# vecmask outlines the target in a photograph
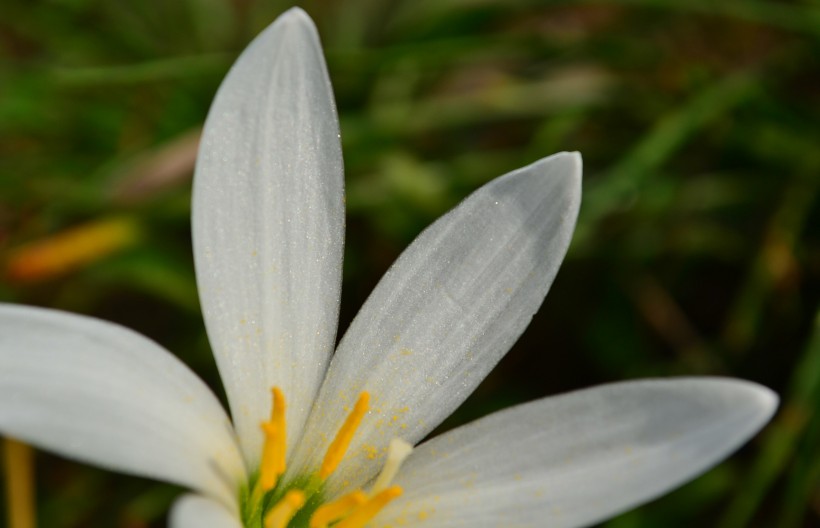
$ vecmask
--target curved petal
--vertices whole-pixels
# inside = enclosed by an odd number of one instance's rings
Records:
[[[315,27],[305,12],[295,7],[280,17],[248,46],[222,83],[207,117],[195,175],[192,219],[197,277],[206,325],[246,459],[253,468],[261,453],[262,435],[259,425],[270,413],[270,387],[279,386],[289,398],[288,437],[296,440],[306,419],[334,345],[339,304],[344,226],[343,171],[338,122],[331,88]]]
[[[321,462],[324,451],[345,417],[342,408],[351,404],[362,390],[370,392],[373,409],[356,434],[348,456],[328,483],[332,490],[335,482],[362,483],[372,476],[382,463],[378,456],[394,436],[412,443],[419,441],[465,399],[518,338],[545,297],[570,242],[580,201],[581,157],[576,153],[563,153],[546,158],[485,185],[422,233],[387,272],[347,331],[332,362],[312,414],[306,434],[292,464],[295,471],[308,472],[312,463]]]
[[[227,510],[219,503],[201,496],[189,494],[182,497],[175,502],[169,516],[169,528],[242,528],[242,524],[237,516]]]
[[[0,306],[0,432],[62,455],[115,470],[187,486],[235,506],[237,491],[245,476],[242,459],[227,416],[212,392],[179,360],[150,340],[125,328],[98,320],[51,310],[7,305]]]
[[[405,463],[395,482],[406,492],[379,515],[372,526],[397,526],[401,519],[413,519],[413,526],[428,528],[486,528],[498,526],[569,528],[591,525],[654,498],[691,479],[726,457],[762,427],[770,418],[777,405],[777,398],[769,389],[744,381],[714,378],[685,378],[670,380],[651,380],[614,384],[540,400],[494,414],[420,445]]]

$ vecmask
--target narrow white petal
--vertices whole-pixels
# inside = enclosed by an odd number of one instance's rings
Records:
[[[238,489],[245,476],[242,458],[226,414],[210,390],[179,360],[150,340],[125,328],[98,320],[50,310],[0,304],[0,432],[62,455],[111,469],[179,484],[219,499],[229,505],[235,504]]]
[[[309,422],[308,431],[292,465],[296,471],[321,461],[323,453],[344,418],[343,406],[349,406],[362,390],[370,392],[373,410],[364,420],[342,465],[329,482],[359,484],[372,476],[381,465],[381,456],[390,440],[397,436],[411,443],[418,442],[465,399],[518,338],[545,297],[569,245],[579,206],[581,163],[579,154],[563,153],[546,158],[485,185],[422,233],[384,276],[347,331],[332,362]]]
[[[683,378],[670,380],[652,380],[608,385],[529,403],[490,416],[436,438],[418,447],[406,462],[394,483],[403,487],[405,493],[381,513],[372,526],[398,526],[402,518],[424,528],[488,528],[498,526],[572,528],[594,524],[654,498],[691,479],[717,463],[756,433],[772,416],[778,399],[770,390],[748,382],[716,378]]]
[[[296,7],[280,17],[248,46],[223,82],[208,115],[195,174],[192,217],[197,277],[206,325],[246,458],[253,467],[261,453],[262,435],[258,425],[270,413],[270,387],[279,386],[288,398],[288,438],[297,439],[326,369],[335,339],[339,303],[344,226],[343,171],[337,114],[317,32],[309,17]]]
[[[183,496],[175,502],[169,517],[169,528],[242,528],[242,524],[237,516],[224,508],[221,504],[204,497],[190,494]]]

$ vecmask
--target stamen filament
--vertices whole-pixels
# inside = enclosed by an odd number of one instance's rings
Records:
[[[286,420],[285,416],[286,406],[284,395],[278,387],[274,387],[272,391],[273,395],[273,401],[270,421],[261,423],[261,427],[265,435],[265,440],[260,467],[260,476],[258,484],[263,492],[269,491],[275,487],[278,477],[283,474],[286,468]]]
[[[398,486],[392,486],[376,495],[355,510],[346,518],[334,526],[334,528],[362,528],[383,508],[391,501],[402,494],[403,490]]]
[[[8,523],[8,528],[35,528],[36,524],[34,489],[33,452],[32,447],[10,438],[5,438],[4,445]]]
[[[340,429],[327,451],[319,473],[320,478],[324,480],[336,469],[343,458],[351,442],[354,435],[369,407],[369,393],[362,391],[353,409]]]
[[[265,517],[264,524],[265,528],[286,528],[288,524],[299,510],[304,504],[306,499],[305,495],[302,491],[294,489],[287,492],[283,499],[278,502],[269,512]]]
[[[380,474],[373,485],[370,493],[374,495],[384,491],[391,483],[405,459],[409,456],[413,449],[412,445],[399,438],[393,438],[388,447],[387,459]]]
[[[336,500],[321,506],[312,514],[309,524],[309,528],[327,528],[330,523],[340,519],[357,507],[367,503],[367,496],[361,491],[355,491]]]

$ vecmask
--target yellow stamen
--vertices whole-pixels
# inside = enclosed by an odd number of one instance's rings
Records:
[[[273,401],[270,421],[261,423],[261,427],[265,435],[265,440],[260,467],[259,485],[262,491],[270,491],[276,484],[278,477],[283,474],[286,468],[286,421],[285,414],[286,406],[284,394],[277,386],[272,389]]]
[[[33,473],[33,452],[29,446],[7,437],[4,444],[8,521],[9,528],[35,528],[36,524]]]
[[[271,422],[277,430],[277,437],[275,462],[278,473],[281,474],[286,470],[286,455],[287,435],[285,411],[286,411],[286,404],[283,392],[277,387],[272,388],[273,398],[273,406],[271,416]]]
[[[329,503],[323,505],[316,510],[312,515],[310,519],[309,528],[327,528],[329,524],[341,518],[353,510],[353,509],[366,503],[367,499],[366,495],[361,491],[355,491]]]
[[[264,524],[266,528],[286,528],[288,524],[305,502],[305,495],[302,491],[293,489],[287,492],[283,499],[278,502],[269,512],[265,517]]]
[[[320,478],[324,480],[335,470],[343,458],[349,446],[355,432],[369,408],[369,393],[362,391],[353,409],[340,429],[327,451],[319,473]]]
[[[275,485],[279,475],[276,459],[277,428],[269,422],[264,422],[260,424],[262,429],[265,434],[265,441],[260,468],[260,472],[259,485],[262,491],[266,492],[271,490]]]
[[[404,460],[409,456],[413,449],[412,445],[399,438],[395,438],[391,440],[388,448],[387,459],[381,472],[372,487],[371,494],[375,495],[387,489],[395,476]]]
[[[363,528],[367,522],[371,520],[385,505],[402,494],[403,490],[398,486],[393,486],[374,496],[364,504],[360,506],[351,514],[346,518],[334,526],[334,528]]]

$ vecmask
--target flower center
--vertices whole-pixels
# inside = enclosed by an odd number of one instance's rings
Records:
[[[275,386],[272,390],[273,400],[270,420],[261,424],[265,439],[258,477],[251,487],[249,495],[243,498],[243,521],[247,528],[362,528],[383,508],[402,493],[401,487],[390,485],[402,463],[412,451],[412,446],[397,437],[390,442],[384,467],[369,491],[357,490],[330,501],[324,501],[324,482],[336,469],[343,459],[358,428],[369,409],[370,395],[363,391],[328,448],[319,471],[304,478],[297,478],[288,483],[279,482],[286,469],[286,402],[283,392]]]

